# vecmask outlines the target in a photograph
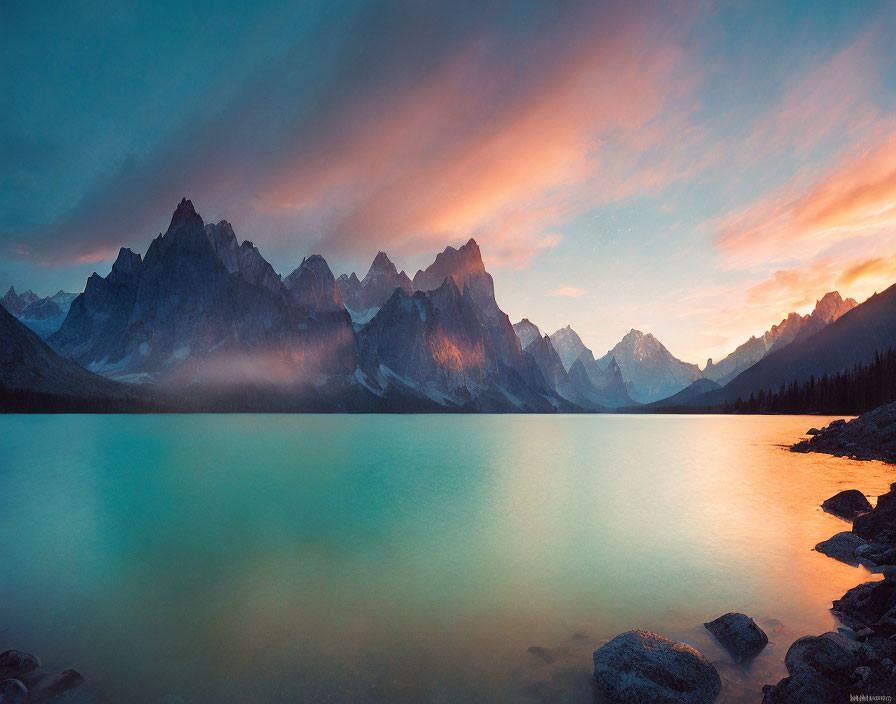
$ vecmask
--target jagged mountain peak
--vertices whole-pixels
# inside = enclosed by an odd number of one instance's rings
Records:
[[[521,346],[524,349],[535,340],[541,337],[541,330],[527,318],[524,318],[520,321],[513,325],[513,329],[520,341]]]
[[[168,228],[168,232],[183,227],[193,227],[197,225],[201,226],[205,225],[195,209],[191,201],[184,196],[173,213],[171,221]]]
[[[141,255],[133,252],[130,248],[122,247],[112,267],[112,270],[123,274],[129,274],[134,272],[139,269],[142,259]]]
[[[395,266],[386,253],[379,250],[371,265],[370,269],[385,270],[396,270]]]
[[[829,324],[859,304],[852,298],[843,299],[837,290],[825,294],[821,299],[817,300],[814,309],[810,315],[821,320],[826,324]]]
[[[617,364],[628,387],[632,399],[642,403],[649,403],[669,396],[683,389],[702,375],[697,365],[684,362],[675,357],[651,334],[633,328],[623,337],[621,341],[600,360],[604,368],[608,369],[613,360]]]

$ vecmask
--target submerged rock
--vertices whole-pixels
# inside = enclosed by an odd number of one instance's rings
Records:
[[[824,501],[821,505],[823,510],[834,515],[847,520],[852,520],[861,515],[872,511],[872,506],[863,493],[857,490],[852,489],[843,491]]]
[[[22,651],[14,650],[8,650],[0,654],[0,679],[4,679],[13,678],[17,679],[39,668],[42,664],[40,660],[37,656]]]
[[[806,704],[811,702],[819,704],[840,701],[842,697],[842,690],[827,680],[813,672],[802,671],[783,679],[776,685],[764,685],[762,704]]]
[[[768,637],[750,617],[744,614],[731,612],[704,624],[707,629],[731,655],[735,663],[751,660],[768,644]]]
[[[32,692],[32,698],[39,700],[52,699],[62,694],[79,686],[84,682],[84,678],[80,673],[73,669],[67,669],[52,678],[48,678],[40,683]]]
[[[28,690],[22,682],[17,679],[11,678],[0,681],[0,701],[3,704],[23,704],[28,701]]]
[[[858,564],[859,549],[868,545],[862,538],[849,531],[845,531],[835,535],[828,539],[819,543],[815,547],[816,551],[827,556],[852,565]]]
[[[625,702],[648,702],[652,704],[708,704],[716,698],[722,685],[719,674],[700,652],[686,644],[670,640],[649,631],[633,630],[618,636],[594,652],[594,680],[600,692],[610,699]]]

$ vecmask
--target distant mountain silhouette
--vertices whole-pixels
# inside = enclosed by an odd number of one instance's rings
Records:
[[[599,368],[590,350],[584,345],[576,332],[569,325],[550,336],[542,336],[540,329],[525,317],[513,327],[526,351],[535,358],[543,374],[558,395],[583,408],[597,410],[636,405],[628,395],[618,367],[614,367],[604,370]]]
[[[619,343],[597,362],[603,368],[607,368],[615,360],[626,383],[628,392],[632,399],[641,403],[650,403],[670,396],[685,388],[702,376],[697,365],[683,362],[675,357],[651,334],[632,329]]]
[[[816,304],[812,313],[805,316],[793,313],[759,337],[752,337],[715,365],[709,358],[702,374],[722,386],[771,352],[782,349],[795,340],[808,338],[859,304],[853,299],[842,299],[839,293],[835,291],[826,294]]]
[[[40,298],[30,290],[17,295],[15,289],[11,286],[7,293],[0,300],[0,305],[13,315],[21,322],[44,339],[57,330],[65,319],[71,303],[78,295],[59,290],[53,297]]]
[[[876,294],[811,335],[797,336],[791,344],[772,352],[733,379],[724,388],[708,392],[692,400],[691,405],[714,405],[744,399],[761,390],[778,390],[782,384],[788,385],[792,382],[803,382],[812,377],[851,369],[855,364],[872,362],[875,352],[884,352],[890,347],[896,348],[896,286],[892,286],[882,293]]]

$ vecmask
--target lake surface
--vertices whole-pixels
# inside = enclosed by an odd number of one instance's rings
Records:
[[[716,664],[725,682],[719,702],[756,702],[761,684],[784,677],[783,655],[794,638],[835,628],[829,603],[870,574],[812,552],[812,546],[849,525],[820,511],[819,502],[845,487],[880,495],[896,477],[893,467],[789,452],[783,447],[829,419],[814,417],[657,416],[323,416],[295,415],[0,416],[0,531],[4,537],[0,574],[0,650],[13,647],[39,653],[49,669],[74,666],[88,677],[92,689],[114,702],[155,702],[174,694],[188,704],[236,702],[590,702],[591,652],[625,629],[644,628],[693,644]],[[732,666],[701,625],[729,610],[780,621],[784,630],[769,630],[770,646],[747,671]]]

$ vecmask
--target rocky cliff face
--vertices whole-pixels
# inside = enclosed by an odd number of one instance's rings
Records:
[[[384,252],[378,252],[363,280],[359,280],[354,272],[349,276],[341,275],[336,281],[346,306],[356,319],[363,317],[366,312],[371,312],[367,319],[387,301],[397,287],[410,295],[413,291],[412,282],[404,271],[399,272],[396,267]]]
[[[435,261],[429,267],[416,273],[412,281],[414,291],[428,291],[438,289],[447,277],[451,276],[460,290],[467,288],[475,304],[486,317],[495,317],[503,314],[496,303],[493,279],[485,269],[478,244],[472,239],[458,249],[449,246],[444,251],[437,255]]]
[[[491,318],[481,309],[469,286],[459,287],[451,275],[437,289],[409,295],[399,287],[376,315],[359,333],[359,380],[378,395],[392,391],[424,398],[441,405],[468,410],[505,410],[548,411],[556,408],[557,401],[534,365],[524,355],[507,317]]]
[[[675,357],[651,334],[632,329],[621,341],[600,360],[600,367],[606,368],[615,360],[627,385],[630,397],[640,403],[648,403],[668,397],[680,391],[702,376],[697,365],[683,362]]]
[[[513,329],[520,341],[522,348],[526,349],[532,342],[541,337],[541,333],[538,327],[526,318],[523,318],[520,322],[513,325]]]
[[[569,325],[552,334],[550,338],[561,359],[568,370],[576,397],[589,399],[589,402],[612,408],[628,407],[638,405],[629,394],[629,388],[618,365],[612,358],[605,360],[603,365],[595,359],[591,350],[585,346],[580,337]]]
[[[282,289],[281,280],[272,267],[262,256],[257,248],[249,240],[239,244],[232,227],[225,219],[215,224],[205,224],[205,232],[215,251],[229,273],[239,273],[246,282],[262,287],[278,294]]]
[[[575,360],[584,354],[587,358],[589,354],[593,360],[593,354],[584,344],[579,336],[569,325],[556,331],[550,336],[551,340],[565,367],[570,369]]]

